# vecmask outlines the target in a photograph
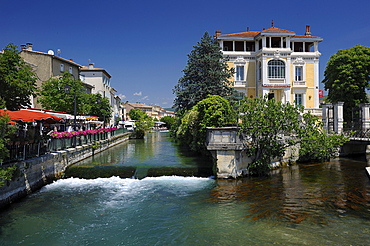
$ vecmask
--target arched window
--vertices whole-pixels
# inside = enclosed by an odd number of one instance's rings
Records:
[[[268,78],[285,78],[285,65],[283,61],[279,60],[270,60],[268,63]]]

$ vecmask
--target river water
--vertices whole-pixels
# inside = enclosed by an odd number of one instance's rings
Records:
[[[368,162],[360,160],[338,159],[330,162],[305,165],[298,165],[277,170],[270,177],[260,178],[247,178],[239,180],[217,180],[205,177],[160,176],[140,179],[115,177],[87,179],[81,178],[68,178],[59,180],[45,187],[0,213],[0,245],[170,245],[361,245],[370,245],[370,182],[365,170]],[[205,166],[210,164],[184,152],[169,139],[167,133],[152,133],[144,140],[130,141],[87,160],[80,164],[88,170],[87,166],[128,166],[141,167],[147,174],[151,166],[174,166],[187,168],[201,163]]]

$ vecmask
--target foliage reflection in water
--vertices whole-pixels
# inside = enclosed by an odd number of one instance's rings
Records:
[[[212,191],[212,197],[209,201],[228,201],[232,200],[241,201],[246,201],[248,205],[246,218],[253,220],[266,219],[274,220],[280,222],[301,223],[305,221],[323,225],[328,225],[333,217],[345,219],[348,217],[358,217],[363,219],[370,220],[370,193],[369,178],[366,174],[365,169],[366,163],[362,162],[345,159],[338,159],[327,163],[309,164],[302,164],[275,170],[271,177],[259,178],[251,178],[234,181],[228,180],[218,180],[218,187]]]

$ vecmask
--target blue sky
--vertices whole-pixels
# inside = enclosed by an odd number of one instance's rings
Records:
[[[221,30],[223,34],[245,31],[247,26],[252,31],[260,31],[264,28],[270,28],[272,18],[276,27],[304,34],[306,25],[310,25],[313,36],[323,37],[324,41],[320,43],[319,50],[322,54],[320,61],[320,80],[322,80],[325,66],[331,55],[335,54],[338,50],[350,48],[358,44],[370,47],[370,1],[365,0],[339,1],[328,0],[294,1],[269,1],[252,1],[188,0],[184,1],[166,0],[153,1],[149,0],[67,0],[61,1],[39,0],[25,1],[1,0],[0,9],[1,23],[0,48],[4,48],[9,42],[19,46],[28,42],[33,43],[33,50],[44,52],[60,49],[62,58],[72,59],[79,64],[87,66],[90,60],[97,67],[106,69],[112,77],[111,84],[118,92],[123,101],[138,102],[149,104],[157,104],[163,107],[171,107],[174,97],[172,90],[177,83],[187,62],[187,56],[207,30],[212,36],[216,30]]]

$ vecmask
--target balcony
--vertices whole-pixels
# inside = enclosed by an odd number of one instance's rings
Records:
[[[306,81],[293,81],[293,86],[296,87],[306,87]]]
[[[287,84],[285,79],[283,78],[269,78],[267,82],[268,83],[262,83],[262,86],[265,87],[279,88],[283,88],[290,87],[290,84]]]
[[[246,87],[247,82],[245,81],[234,81],[234,87]]]

